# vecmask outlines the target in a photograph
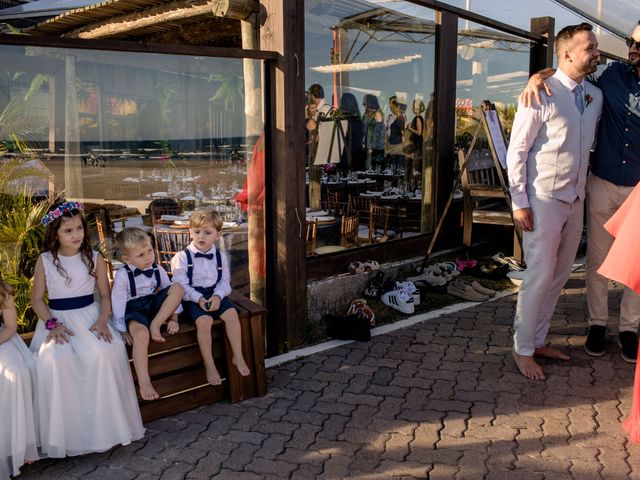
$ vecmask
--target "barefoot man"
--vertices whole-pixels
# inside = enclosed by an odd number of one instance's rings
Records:
[[[570,359],[566,354],[546,346],[545,341],[551,318],[561,291],[569,277],[583,228],[583,211],[588,160],[602,108],[602,94],[598,88],[584,81],[585,76],[595,71],[599,60],[598,42],[589,23],[564,27],[556,37],[557,72],[546,81],[554,90],[552,98],[542,93],[542,103],[527,108],[520,104],[514,120],[507,157],[507,165],[515,224],[523,230],[523,246],[527,267],[519,292],[514,321],[514,337],[513,356],[521,373],[529,379],[545,379],[543,368],[534,360],[535,356],[565,360]]]

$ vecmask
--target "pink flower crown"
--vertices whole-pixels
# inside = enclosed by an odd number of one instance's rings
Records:
[[[83,206],[79,202],[75,201],[67,201],[59,205],[53,210],[49,212],[42,218],[41,223],[45,226],[61,216],[65,213],[75,210],[79,211],[83,210]]]

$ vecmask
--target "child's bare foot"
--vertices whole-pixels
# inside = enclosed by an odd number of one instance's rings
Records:
[[[539,347],[534,350],[534,356],[538,356],[552,359],[565,360],[569,360],[570,358],[569,356],[559,350],[548,347]]]
[[[247,376],[250,374],[250,370],[242,357],[240,357],[239,361],[234,357],[233,356],[232,361],[232,362],[236,367],[241,376]]]
[[[536,362],[532,356],[526,356],[520,355],[512,351],[512,354],[517,366],[520,371],[525,377],[529,379],[544,380],[545,376],[542,367]]]
[[[209,367],[205,366],[206,372],[207,381],[212,385],[215,386],[221,385],[223,380],[220,376],[215,366]]]
[[[149,327],[150,335],[152,340],[156,342],[161,343],[165,342],[165,340],[162,336],[160,332],[160,323],[155,321],[152,321]]]
[[[139,387],[140,395],[143,400],[149,401],[158,399],[159,395],[153,387],[151,382],[145,382],[139,383]]]

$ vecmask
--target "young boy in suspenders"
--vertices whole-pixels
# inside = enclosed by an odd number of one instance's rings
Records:
[[[223,224],[222,218],[218,212],[212,209],[194,211],[190,219],[190,233],[192,241],[185,250],[177,253],[171,260],[173,281],[181,285],[184,290],[183,303],[185,319],[196,326],[198,342],[206,370],[207,381],[212,385],[220,385],[223,381],[214,363],[212,348],[211,329],[214,319],[219,319],[224,322],[226,334],[232,349],[233,363],[242,376],[250,375],[250,371],[243,357],[241,345],[241,328],[237,311],[228,296],[231,292],[229,267],[226,255],[218,250],[214,244],[220,237],[219,233]]]
[[[181,310],[180,306],[183,290],[179,284],[172,284],[165,270],[154,263],[155,255],[148,235],[140,229],[129,226],[117,235],[116,244],[125,266],[116,272],[112,289],[112,321],[115,328],[121,332],[126,343],[132,346],[132,358],[138,381],[141,397],[145,400],[154,400],[160,397],[151,383],[148,371],[148,347],[150,338],[158,342],[165,342],[160,332],[160,327],[167,321],[167,333],[171,335],[179,331],[178,314]]]

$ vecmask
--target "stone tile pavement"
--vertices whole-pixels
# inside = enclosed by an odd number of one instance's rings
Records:
[[[376,337],[367,343],[353,343],[268,369],[269,395],[236,404],[215,404],[147,424],[148,433],[144,440],[100,454],[57,460],[44,460],[24,468],[21,479],[167,480],[172,479],[353,479],[555,480],[626,479],[640,478],[640,445],[631,444],[620,424],[630,410],[633,366],[621,361],[614,334],[609,337],[608,354],[595,360],[584,353],[586,307],[583,278],[574,275],[562,296],[552,323],[550,342],[570,352],[572,360],[565,362],[545,362],[546,382],[525,380],[517,371],[510,355],[511,327],[516,295],[512,295]]]

